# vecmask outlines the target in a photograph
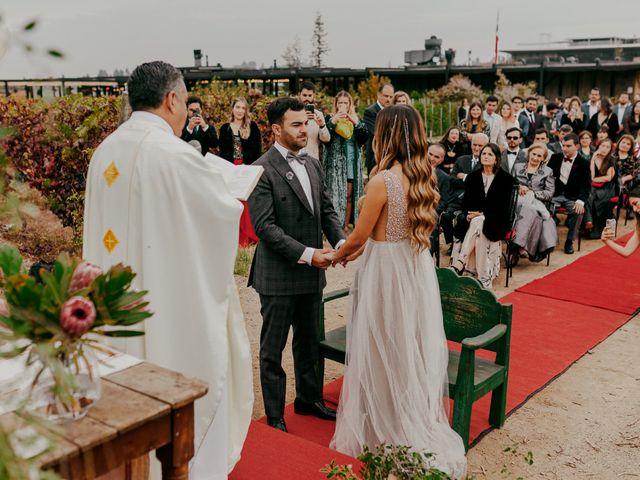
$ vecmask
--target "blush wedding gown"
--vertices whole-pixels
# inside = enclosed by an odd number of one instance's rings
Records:
[[[330,448],[354,456],[360,455],[365,444],[371,449],[383,443],[409,446],[414,451],[433,453],[431,465],[456,478],[462,477],[466,471],[465,449],[461,438],[450,426],[448,420],[448,380],[447,375],[448,353],[443,325],[439,287],[432,258],[427,248],[417,255],[409,241],[409,220],[407,214],[407,202],[400,178],[387,169],[383,174],[388,197],[388,217],[385,241],[368,240],[351,291],[352,304],[351,317],[347,325],[347,354],[344,378],[337,414],[336,430]]]

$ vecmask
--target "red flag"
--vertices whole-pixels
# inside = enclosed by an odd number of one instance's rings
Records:
[[[499,11],[498,9],[497,16],[496,24],[495,43],[495,44],[494,64],[498,64],[498,56],[499,36]]]

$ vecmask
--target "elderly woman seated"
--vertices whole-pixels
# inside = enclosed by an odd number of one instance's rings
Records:
[[[555,183],[552,169],[545,165],[549,154],[547,147],[542,143],[535,143],[527,149],[527,162],[516,164],[515,169],[516,180],[520,185],[517,206],[516,234],[509,247],[518,249],[520,255],[527,255],[532,262],[539,262],[558,245],[558,236],[555,223],[545,204],[551,201],[555,188]],[[518,258],[517,253],[514,258]]]
[[[497,144],[489,143],[483,147],[480,153],[481,169],[468,174],[465,180],[465,189],[462,207],[463,215],[457,222],[454,235],[459,239],[464,238],[463,242],[455,241],[451,267],[459,273],[466,271],[476,275],[481,284],[486,288],[492,288],[492,282],[499,274],[502,241],[511,227],[509,218],[512,189],[515,179],[500,167],[501,153]]]

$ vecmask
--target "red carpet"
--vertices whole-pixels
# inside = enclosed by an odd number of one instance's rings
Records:
[[[276,479],[305,480],[326,479],[326,474],[320,473],[320,469],[334,459],[340,464],[352,464],[355,471],[359,470],[359,462],[355,459],[306,440],[294,434],[286,434],[256,421],[251,422],[248,436],[243,448],[241,459],[229,477],[230,480],[267,480]]]
[[[631,315],[640,307],[640,249],[627,258],[618,255],[606,246],[577,260],[572,263],[518,289],[518,292],[563,300]],[[627,236],[622,243],[626,243]]]
[[[502,298],[501,302],[513,304],[513,318],[507,410],[510,413],[565,370],[589,350],[602,341],[627,321],[640,305],[640,253],[626,259],[606,249],[600,249]],[[294,415],[292,405],[288,405],[284,414],[290,434],[283,434],[253,421],[243,452],[243,456],[230,479],[303,479],[326,478],[317,471],[334,458],[339,462],[356,464],[357,460],[327,449],[336,424],[313,417]],[[489,430],[488,417],[490,396],[486,396],[474,404],[471,426],[471,440],[477,440]],[[339,398],[342,378],[325,386],[325,399],[335,407]]]

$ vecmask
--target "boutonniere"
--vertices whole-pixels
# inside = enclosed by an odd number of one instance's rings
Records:
[[[290,181],[294,178],[294,176],[293,172],[289,171],[285,174],[286,178]]]

